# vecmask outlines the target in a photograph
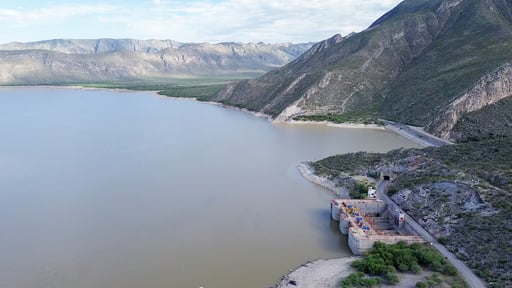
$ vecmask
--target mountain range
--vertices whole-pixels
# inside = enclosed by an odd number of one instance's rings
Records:
[[[512,89],[512,0],[406,0],[378,19],[366,30],[346,36],[336,35],[315,45],[301,56],[284,66],[260,77],[230,84],[211,100],[264,113],[280,120],[284,120],[307,116],[330,115],[368,115],[376,119],[382,118],[423,127],[429,132],[442,138],[457,141],[464,141],[506,134],[512,135],[511,101]],[[487,124],[496,117],[501,117],[498,125]]]
[[[251,43],[181,43],[170,40],[101,39],[57,39],[26,43],[14,42],[0,45],[0,85],[74,84],[79,83],[100,83],[117,81],[150,80],[180,76],[200,76],[204,77],[230,75],[246,75],[254,77],[286,64],[300,55],[313,45],[312,43],[298,44],[285,43],[279,44]]]
[[[403,209],[407,209],[413,216],[492,287],[510,287],[512,283],[510,240],[512,236],[512,171],[511,167],[512,125],[512,0],[405,0],[361,32],[343,36],[338,34],[316,44],[278,44],[250,43],[188,44],[167,40],[100,39],[94,40],[61,39],[29,43],[11,43],[0,45],[0,85],[103,83],[119,81],[166,79],[177,76],[259,75],[259,77],[216,86],[211,91],[200,85],[187,96],[196,97],[199,89],[208,95],[200,98],[266,114],[279,121],[294,119],[356,119],[390,120],[422,127],[436,136],[463,144],[417,150],[398,150],[379,155],[365,153],[332,157],[319,161],[331,174],[328,179],[360,173],[380,175],[380,168],[395,171],[397,175],[391,186]],[[173,96],[184,96],[180,89],[161,93]]]

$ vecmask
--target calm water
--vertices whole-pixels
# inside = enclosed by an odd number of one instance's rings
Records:
[[[319,159],[337,153],[357,151],[383,151],[413,144],[393,134],[384,131],[304,126],[275,125],[246,113],[192,101],[168,99],[145,93],[119,93],[106,91],[39,88],[2,88],[0,95],[0,287],[104,288],[235,287],[269,287],[291,268],[313,259],[349,255],[346,242],[329,219],[328,202],[333,195],[303,179],[295,168],[300,161]]]

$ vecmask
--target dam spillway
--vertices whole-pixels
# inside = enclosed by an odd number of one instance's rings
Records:
[[[374,242],[382,242],[388,244],[393,244],[402,241],[408,243],[422,243],[426,241],[423,238],[412,233],[405,220],[405,215],[401,210],[392,208],[384,202],[380,200],[370,199],[359,200],[353,199],[333,199],[331,202],[331,218],[336,221],[339,221],[339,229],[342,234],[348,235],[348,245],[354,255],[360,255],[364,254],[373,248]]]

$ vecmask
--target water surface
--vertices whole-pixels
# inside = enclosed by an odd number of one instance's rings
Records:
[[[203,103],[165,98],[146,93],[121,93],[97,90],[38,88],[2,88],[0,95],[0,287],[106,288],[231,287],[271,287],[289,269],[309,260],[350,255],[346,242],[329,219],[328,203],[333,194],[302,179],[296,168],[299,161],[320,159],[333,154],[360,151],[376,152],[415,145],[402,137],[384,131],[364,129],[346,129],[318,126],[275,125],[246,113]]]

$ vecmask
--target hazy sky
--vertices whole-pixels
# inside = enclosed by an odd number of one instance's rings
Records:
[[[79,1],[67,0],[25,0],[3,1],[0,5],[0,43],[15,41],[25,42],[61,38],[124,38],[147,39],[170,39],[182,42],[209,42],[214,43],[231,41],[238,42],[292,42],[296,43],[323,40],[337,33],[346,34],[363,30],[384,13],[398,4],[401,0],[207,0],[154,0],[150,1],[118,0]]]

